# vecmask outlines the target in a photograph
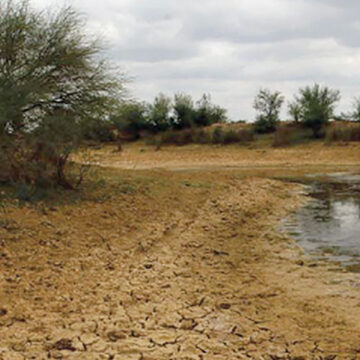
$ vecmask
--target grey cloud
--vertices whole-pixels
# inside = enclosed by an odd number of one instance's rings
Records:
[[[252,99],[258,89],[263,86],[280,90],[290,99],[297,88],[308,83],[321,82],[340,89],[343,93],[342,106],[349,104],[352,96],[360,93],[360,74],[357,67],[360,61],[360,2],[355,0],[155,0],[67,0],[87,16],[90,30],[106,38],[109,45],[108,56],[126,69],[135,80],[132,86],[135,97],[150,100],[159,90],[169,94],[178,91],[186,91],[197,97],[203,92],[211,92],[214,100],[229,108],[229,113],[234,119],[246,117],[253,118]],[[34,6],[42,7],[57,4],[59,0],[32,0]]]

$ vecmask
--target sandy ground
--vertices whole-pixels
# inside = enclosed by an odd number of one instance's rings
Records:
[[[185,169],[207,169],[265,167],[279,167],[283,168],[302,167],[315,168],[319,166],[336,166],[340,167],[351,166],[360,166],[360,143],[340,143],[329,146],[321,141],[284,148],[274,148],[256,143],[252,143],[247,146],[236,145],[228,146],[216,146],[192,145],[183,147],[167,146],[156,152],[153,147],[138,143],[126,145],[123,152],[117,153],[114,146],[106,146],[99,150],[90,151],[91,160],[105,166],[117,167],[127,169],[148,169],[157,168],[178,170]]]
[[[301,186],[261,177],[249,177],[238,171],[218,171],[222,165],[238,166],[236,148],[208,149],[214,170],[183,171],[153,170],[101,170],[108,177],[104,188],[92,195],[59,204],[47,203],[19,206],[15,203],[5,204],[0,214],[0,360],[81,359],[151,360],[173,359],[360,359],[360,279],[357,275],[340,272],[330,264],[319,266],[305,256],[293,242],[277,229],[279,221],[305,201]],[[95,153],[104,166],[125,167],[126,161],[135,161],[138,168],[169,166],[174,169],[198,167],[207,150],[202,149],[198,157],[193,148],[167,149],[156,152],[135,145],[119,155],[106,148]],[[358,164],[359,147],[336,147],[333,153],[326,147],[316,158],[319,164],[330,166],[342,157],[342,164]],[[282,157],[289,159],[281,150],[273,150],[272,165],[282,166]],[[290,149],[297,157],[292,163],[299,166],[308,149]],[[244,163],[263,166],[263,157],[256,164],[252,157],[261,156],[244,149],[249,154]]]

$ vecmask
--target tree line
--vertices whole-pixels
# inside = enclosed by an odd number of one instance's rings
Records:
[[[288,114],[295,123],[311,129],[315,138],[322,137],[324,128],[331,119],[348,120],[360,122],[360,98],[354,98],[353,105],[353,110],[347,114],[342,113],[338,118],[334,112],[337,104],[341,98],[339,90],[331,89],[329,87],[320,85],[315,83],[313,86],[308,86],[299,89],[297,94],[294,96],[294,100],[288,103]],[[261,89],[255,98],[253,107],[258,113],[254,126],[255,131],[259,133],[267,133],[275,131],[280,121],[280,112],[285,100],[284,96],[280,92],[267,89]]]
[[[129,140],[136,140],[143,134],[153,135],[170,130],[182,130],[190,128],[207,126],[217,123],[223,123],[227,121],[226,110],[212,103],[210,94],[204,94],[199,100],[195,102],[190,95],[183,93],[178,93],[172,98],[161,93],[155,97],[153,102],[149,103],[132,100],[120,101],[118,105],[109,117],[98,120],[94,123],[89,122],[87,127],[84,132],[84,137],[88,139],[104,141],[109,141],[114,140],[114,130],[120,133]]]

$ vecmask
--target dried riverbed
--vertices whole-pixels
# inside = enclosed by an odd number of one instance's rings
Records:
[[[295,211],[303,201],[303,186],[260,177],[247,177],[235,171],[214,171],[172,172],[163,170],[134,171],[112,170],[109,189],[91,198],[56,205],[42,204],[21,207],[9,203],[1,214],[0,239],[0,359],[114,359],[118,360],[221,359],[358,359],[360,352],[360,332],[359,281],[356,274],[332,272],[331,264],[316,266],[293,242],[277,229],[280,220],[290,212]]]

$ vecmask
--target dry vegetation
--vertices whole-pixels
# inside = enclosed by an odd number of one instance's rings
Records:
[[[300,144],[296,146],[273,148],[271,139],[265,139],[246,146],[233,145],[227,146],[190,145],[180,149],[176,147],[163,147],[160,151],[139,142],[125,146],[123,153],[116,153],[113,146],[105,146],[92,152],[94,161],[104,166],[129,169],[144,169],[153,168],[176,169],[186,169],[193,168],[197,169],[233,167],[304,167],[311,166],[315,167],[322,166],[351,166],[360,164],[360,143],[335,143],[329,146],[320,141]]]
[[[308,147],[302,146],[286,149],[276,149],[263,145],[256,149],[240,147],[200,147],[168,148],[158,151],[138,144],[126,147],[123,153],[113,153],[113,148],[107,147],[93,152],[105,169],[99,170],[103,180],[95,184],[89,179],[80,193],[65,192],[62,200],[23,205],[5,197],[7,190],[2,195],[2,210],[0,220],[0,358],[4,360],[31,359],[154,359],[356,359],[359,353],[360,317],[358,278],[354,275],[334,271],[332,264],[318,267],[276,229],[278,221],[304,201],[301,186],[269,179],[273,170],[267,171],[263,167],[309,165],[359,164],[359,145],[329,147],[316,143]],[[249,171],[231,170],[224,172],[217,169],[229,165],[252,166],[254,171],[263,172],[262,177],[248,177]],[[173,172],[168,169],[199,168],[203,169]],[[114,168],[135,168],[144,170],[127,170]],[[154,170],[154,166],[166,168]]]

